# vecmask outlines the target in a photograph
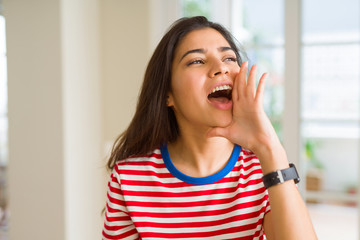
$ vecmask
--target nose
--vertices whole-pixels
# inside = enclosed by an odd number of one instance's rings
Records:
[[[230,73],[229,72],[229,70],[225,63],[219,60],[213,63],[211,68],[209,72],[209,77],[212,78],[219,75],[224,74]]]

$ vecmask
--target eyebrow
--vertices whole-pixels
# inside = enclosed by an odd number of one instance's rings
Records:
[[[200,49],[193,49],[188,51],[180,58],[179,62],[188,55],[192,53],[202,53],[202,54],[206,53],[206,50],[202,48],[198,48]],[[220,47],[218,48],[219,52],[231,51],[236,52],[230,47]]]

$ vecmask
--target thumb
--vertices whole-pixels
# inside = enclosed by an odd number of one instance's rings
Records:
[[[228,129],[226,128],[217,127],[210,129],[208,133],[207,132],[207,136],[208,138],[215,137],[223,137],[227,138],[228,133]]]

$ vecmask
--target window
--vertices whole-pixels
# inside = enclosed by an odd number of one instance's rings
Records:
[[[235,36],[244,46],[249,58],[249,64],[258,64],[258,75],[267,72],[270,74],[267,81],[264,106],[267,113],[281,140],[282,138],[282,119],[284,104],[284,24],[284,16],[283,12],[284,6],[283,0],[265,1],[267,0],[244,0],[242,1],[232,1],[233,21],[231,30]]]
[[[309,202],[317,202],[337,205],[331,205],[334,214],[351,210],[353,215],[348,214],[348,219],[339,217],[338,221],[347,221],[349,231],[344,228],[342,230],[335,224],[328,223],[328,229],[335,229],[323,238],[334,237],[348,239],[356,239],[358,235],[358,215],[356,218],[356,207],[359,207],[357,193],[359,186],[359,176],[360,98],[360,4],[358,0],[332,1],[321,0],[317,1],[302,0],[302,41],[301,114],[301,128],[302,142],[305,154],[302,162],[306,165],[306,197]]]

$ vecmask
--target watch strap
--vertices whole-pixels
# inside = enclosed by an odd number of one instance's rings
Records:
[[[269,173],[262,177],[263,182],[266,189],[270,187],[290,180],[294,180],[295,183],[298,183],[300,180],[298,173],[294,164],[290,163],[289,165],[290,167],[286,169],[274,171],[274,172]]]

